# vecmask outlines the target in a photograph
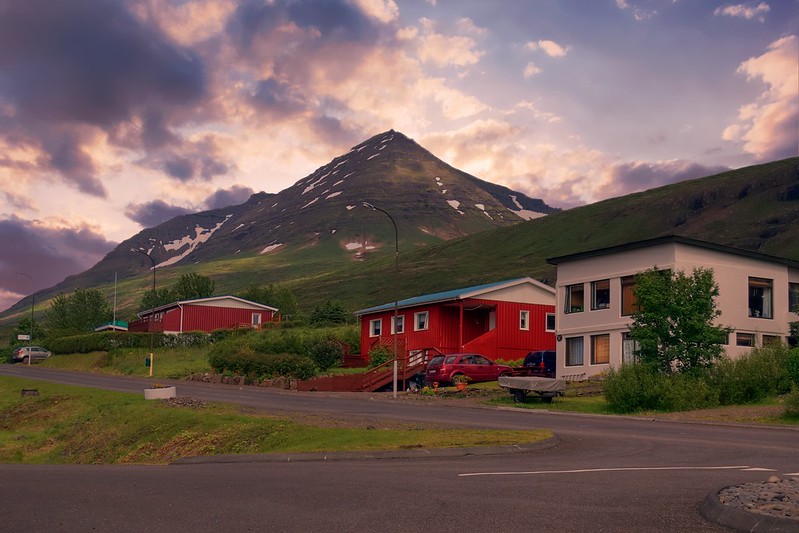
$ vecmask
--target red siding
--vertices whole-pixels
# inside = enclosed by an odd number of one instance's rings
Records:
[[[481,353],[492,359],[498,358],[508,360],[521,358],[531,350],[555,349],[555,332],[546,332],[546,314],[555,312],[554,305],[530,304],[473,299],[463,302],[463,328],[460,327],[460,303],[452,304],[423,305],[399,310],[399,315],[405,316],[405,332],[397,337],[405,342],[408,351],[426,348],[436,348],[446,353],[462,351],[461,339],[465,345],[471,342],[473,346],[480,347]],[[390,310],[361,317],[361,343],[363,356],[367,354],[370,346],[377,341],[390,345],[393,339],[391,332],[391,322],[394,312]],[[424,331],[413,331],[415,313],[429,311],[429,329]],[[370,320],[382,318],[382,333],[380,339],[369,336]],[[530,311],[530,330],[519,330],[519,313],[522,309]],[[488,334],[489,314],[492,308],[496,311],[496,331]]]
[[[261,314],[261,323],[271,322],[273,312],[266,310],[232,308],[195,305],[188,304],[183,306],[183,324],[182,331],[210,331],[217,329],[234,327],[239,324],[252,324],[252,314],[257,313]],[[175,331],[180,331],[176,327]]]

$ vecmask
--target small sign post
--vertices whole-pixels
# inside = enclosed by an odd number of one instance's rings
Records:
[[[17,340],[26,341],[30,341],[30,335],[26,334],[18,334],[17,336]]]

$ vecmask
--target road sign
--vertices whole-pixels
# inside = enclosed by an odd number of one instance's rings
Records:
[[[30,335],[26,334],[18,334],[17,339],[18,340],[29,341],[30,339]]]

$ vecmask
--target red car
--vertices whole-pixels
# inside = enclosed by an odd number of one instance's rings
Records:
[[[452,383],[456,376],[464,376],[471,382],[496,381],[500,375],[510,375],[514,372],[509,366],[498,364],[481,355],[472,353],[459,353],[461,354],[440,355],[433,357],[428,364],[425,374],[426,383]]]

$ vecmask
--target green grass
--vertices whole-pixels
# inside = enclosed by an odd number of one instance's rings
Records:
[[[544,430],[522,431],[501,431],[406,427],[359,427],[356,422],[343,427],[340,419],[334,424],[319,418],[316,424],[301,424],[295,416],[290,420],[254,413],[243,414],[239,406],[208,404],[200,408],[172,407],[166,402],[144,400],[142,395],[95,390],[0,376],[0,462],[34,464],[121,464],[130,463],[165,464],[182,457],[221,454],[339,451],[364,451],[521,444],[550,438],[551,432]],[[37,388],[41,395],[21,397],[20,390]]]
[[[67,370],[90,372],[98,372],[117,375],[128,375],[149,376],[149,368],[145,366],[145,360],[149,353],[149,349],[144,348],[117,349],[109,352],[92,352],[85,354],[76,354],[54,355],[41,363],[43,366]],[[207,372],[211,370],[208,361],[207,348],[170,348],[168,349],[155,349],[154,354],[153,377],[179,379],[198,372]]]
[[[599,414],[611,414],[608,408],[603,396],[593,396],[573,397],[567,396],[555,398],[552,403],[546,403],[541,400],[538,395],[533,393],[527,396],[523,403],[515,403],[512,397],[508,393],[507,397],[502,397],[489,400],[490,405],[505,406],[510,406],[529,409],[540,409],[554,411],[563,411],[580,413]]]

